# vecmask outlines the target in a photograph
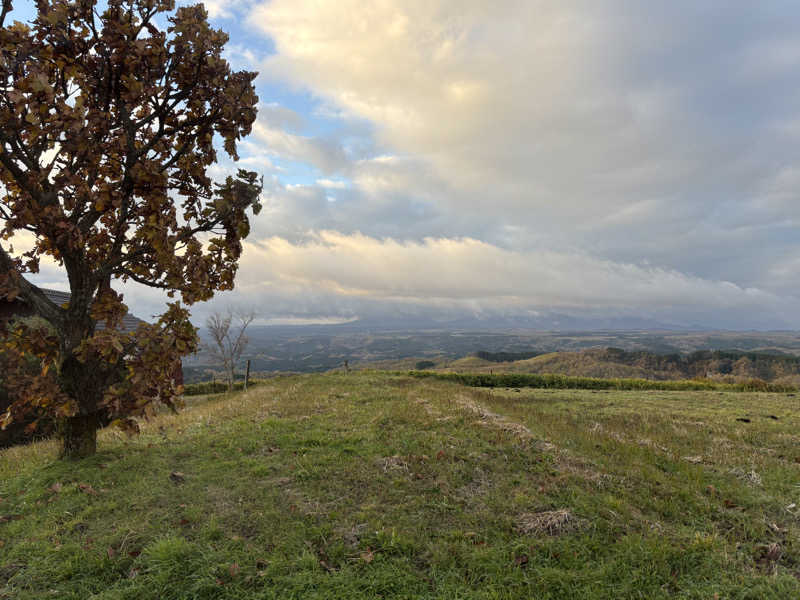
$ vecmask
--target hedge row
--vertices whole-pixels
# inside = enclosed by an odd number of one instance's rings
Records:
[[[184,395],[189,396],[222,393],[229,391],[227,382],[221,381],[214,381],[212,382],[204,382],[188,384],[184,385]],[[234,383],[234,391],[241,391],[244,387],[244,381],[239,381]],[[249,382],[249,387],[255,387],[264,381],[251,379]]]
[[[548,374],[503,373],[497,374],[444,373],[428,371],[409,371],[409,375],[419,378],[432,378],[456,382],[473,387],[524,387],[550,389],[628,390],[701,391],[708,390],[754,392],[775,392],[784,393],[797,391],[796,386],[771,383],[758,379],[735,384],[728,384],[705,380],[675,380],[663,381],[640,379],[614,378],[595,378]]]

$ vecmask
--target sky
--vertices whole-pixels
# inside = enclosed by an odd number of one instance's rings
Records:
[[[800,329],[800,6],[794,1],[731,2],[727,0],[496,0],[209,0],[205,4],[213,24],[231,34],[226,57],[236,69],[258,70],[259,115],[251,136],[240,145],[240,165],[224,160],[213,168],[219,179],[241,166],[264,174],[263,211],[253,221],[234,290],[193,308],[198,323],[210,312],[229,307],[255,309],[262,322],[329,322],[359,318],[422,316],[438,319],[559,314],[650,319],[666,324],[734,329]],[[162,311],[163,297],[151,290],[129,284],[122,288],[131,311],[145,319]],[[64,288],[64,276],[47,266],[36,282]]]

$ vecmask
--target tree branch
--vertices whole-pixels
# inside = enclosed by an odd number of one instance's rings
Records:
[[[18,271],[14,260],[0,245],[0,272],[5,272],[8,277],[12,279],[11,285],[15,287],[19,292],[19,297],[29,304],[33,309],[35,313],[43,318],[57,327],[61,325],[64,319],[64,310],[59,307],[49,300],[45,294],[36,286],[27,281]]]
[[[2,11],[0,14],[0,28],[5,24],[5,19],[9,12],[13,9],[12,0],[2,0]]]

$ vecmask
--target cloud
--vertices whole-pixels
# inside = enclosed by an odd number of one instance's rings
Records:
[[[267,152],[283,159],[313,164],[324,173],[329,174],[340,172],[348,166],[350,162],[343,148],[337,141],[318,137],[297,135],[289,132],[285,129],[271,126],[266,119],[259,118],[253,126],[253,138],[262,143]]]
[[[203,3],[208,13],[210,18],[215,19],[219,18],[224,19],[229,19],[234,17],[237,13],[253,4],[253,0],[203,0]],[[187,4],[196,4],[187,0],[183,0],[182,3]]]
[[[269,103],[261,102],[258,107],[258,117],[261,122],[270,128],[273,128],[292,131],[302,131],[307,125],[307,119],[295,111],[291,109],[273,102]]]
[[[393,204],[395,212],[407,211],[403,224],[413,223],[407,236],[417,241],[426,235],[471,236],[506,248],[577,250],[602,259],[635,263],[646,259],[662,267],[707,279],[728,279],[743,287],[778,285],[763,278],[775,255],[800,254],[800,243],[776,230],[795,220],[799,188],[784,185],[781,192],[769,191],[800,165],[800,146],[792,133],[800,119],[800,85],[792,68],[798,57],[795,31],[800,24],[800,11],[788,4],[762,11],[724,2],[691,2],[620,4],[611,0],[515,1],[490,4],[481,1],[425,0],[365,4],[356,0],[276,0],[255,5],[250,18],[269,38],[277,51],[260,66],[268,79],[307,90],[346,116],[368,120],[386,160],[375,154],[351,165],[308,151],[295,153],[330,171],[339,168],[353,179],[350,197],[364,203]],[[384,221],[353,221],[351,227],[377,236],[390,234]],[[413,207],[428,206],[427,218],[415,220]]]
[[[753,6],[724,0],[622,3],[612,0],[513,0],[491,3],[480,0],[412,0],[363,3],[359,0],[214,0],[206,7],[233,35],[228,54],[237,67],[260,71],[258,95],[264,98],[252,136],[242,143],[242,166],[265,172],[264,209],[253,225],[236,292],[219,298],[263,299],[274,318],[340,317],[406,310],[457,312],[559,310],[656,314],[669,320],[748,327],[764,314],[777,315],[772,322],[796,323],[800,282],[800,80],[795,76],[800,59],[800,8],[787,1]],[[214,173],[221,176],[236,167],[223,162]]]
[[[319,317],[324,316],[348,317],[390,313],[399,310],[443,314],[529,314],[533,311],[557,310],[580,314],[670,315],[674,319],[707,318],[709,323],[733,323],[748,311],[761,310],[778,322],[788,318],[790,305],[783,299],[759,289],[742,288],[730,282],[705,280],[663,268],[602,260],[584,254],[543,251],[524,252],[504,249],[475,239],[429,238],[421,242],[380,239],[357,233],[350,235],[324,230],[295,243],[277,236],[246,244],[235,296],[242,302],[258,300],[272,317],[289,316]]]
[[[350,186],[347,181],[327,179],[326,178],[316,180],[316,184],[324,188],[331,189],[346,189]]]

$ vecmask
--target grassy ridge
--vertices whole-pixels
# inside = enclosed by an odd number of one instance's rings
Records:
[[[800,408],[796,398],[778,394],[705,391],[504,390],[467,388],[453,382],[371,372],[277,378],[245,393],[189,398],[186,411],[156,416],[131,440],[112,430],[102,431],[98,456],[75,465],[56,461],[56,443],[47,442],[0,451],[0,598],[78,600],[455,599],[634,599],[707,598],[785,600],[800,598]]]
[[[507,373],[490,374],[482,373],[458,373],[427,371],[408,371],[409,375],[418,378],[430,378],[454,382],[473,387],[495,388],[500,387],[524,387],[546,389],[562,389],[591,390],[712,391],[765,392],[779,393],[796,392],[796,386],[791,385],[771,383],[759,380],[730,384],[704,380],[676,380],[670,381],[624,378],[602,378],[582,377],[553,374]]]

